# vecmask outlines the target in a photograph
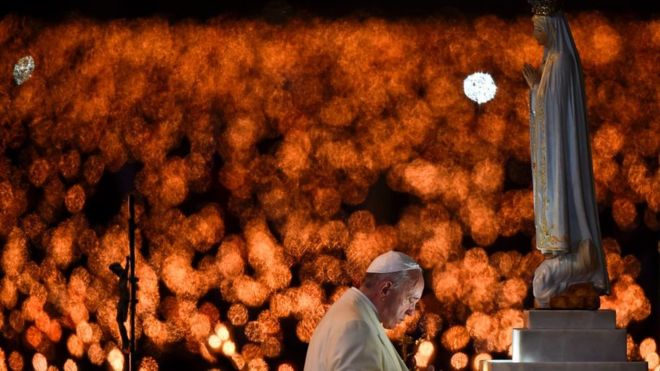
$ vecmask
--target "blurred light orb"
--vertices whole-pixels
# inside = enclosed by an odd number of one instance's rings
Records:
[[[656,352],[656,343],[654,339],[649,337],[645,339],[640,343],[639,348],[639,352],[641,357],[644,358],[649,354],[655,352]]]
[[[655,352],[651,352],[644,357],[644,362],[645,360],[648,364],[649,369],[654,369],[659,366],[660,366],[660,356]]]
[[[485,361],[492,360],[492,356],[488,353],[479,353],[474,357],[473,362],[472,368],[474,371],[478,371],[482,369],[481,366],[480,368],[482,362]]]
[[[17,351],[13,351],[10,355],[8,361],[9,368],[13,370],[22,370],[24,366],[24,363],[22,355],[18,352]]]
[[[140,361],[139,371],[158,371],[159,367],[157,361],[153,358],[148,356],[143,358],[141,362]]]
[[[83,341],[75,334],[72,334],[67,340],[66,346],[67,345],[68,350],[71,355],[77,358],[81,358],[83,355],[85,350]]]
[[[425,357],[429,357],[433,354],[434,348],[433,344],[429,341],[424,341],[419,345],[418,352],[419,354]]]
[[[279,365],[277,371],[294,371],[295,369],[292,365],[287,363],[284,363]]]
[[[461,352],[460,352],[453,354],[450,360],[451,367],[456,370],[460,370],[465,369],[468,363],[468,357],[465,353]]]
[[[77,364],[71,359],[67,359],[63,367],[64,371],[78,371]]]
[[[76,327],[76,335],[85,343],[91,343],[93,340],[93,330],[89,323],[86,321],[81,321]]]
[[[215,327],[215,333],[217,336],[221,341],[225,341],[229,339],[230,335],[228,329],[224,324],[218,323]]]
[[[465,95],[470,99],[479,104],[485,103],[493,99],[495,96],[497,88],[493,79],[489,73],[476,72],[468,76],[464,81],[463,87]]]
[[[236,344],[231,341],[227,341],[223,344],[222,348],[222,352],[228,357],[234,355],[236,351]]]
[[[434,352],[434,346],[430,341],[426,340],[419,344],[417,351],[414,358],[416,363],[418,367],[424,368],[428,366],[432,356]]]
[[[15,65],[13,71],[13,76],[16,84],[21,85],[30,78],[35,67],[35,63],[33,57],[28,55],[21,58],[18,61]]]
[[[209,337],[208,342],[209,346],[214,349],[218,349],[221,347],[222,343],[222,341],[218,335],[214,334]]]
[[[32,364],[35,371],[46,371],[48,367],[47,359],[46,358],[43,354],[39,353],[35,353],[32,360]]]
[[[116,348],[113,348],[108,354],[107,358],[108,362],[114,371],[122,371],[124,368],[124,356],[120,350]]]

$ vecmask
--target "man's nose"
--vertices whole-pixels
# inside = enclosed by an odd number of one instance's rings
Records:
[[[414,305],[410,307],[406,310],[405,314],[409,316],[413,314],[414,312],[415,307]]]

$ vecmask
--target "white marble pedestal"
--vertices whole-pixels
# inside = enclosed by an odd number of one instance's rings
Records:
[[[483,362],[481,366],[482,371],[606,371],[647,371],[647,364],[643,362],[626,362],[626,330],[615,328],[615,312],[610,310],[593,311],[581,310],[532,310],[526,312],[526,329],[513,329],[512,360],[498,360]]]

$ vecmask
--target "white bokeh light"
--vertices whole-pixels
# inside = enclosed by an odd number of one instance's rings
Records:
[[[464,81],[464,91],[467,97],[479,104],[482,104],[487,102],[494,98],[496,93],[497,88],[493,79],[490,74],[477,72],[468,76]]]
[[[122,352],[118,349],[114,348],[108,353],[107,358],[108,362],[114,371],[123,371],[124,367],[124,356]]]
[[[208,343],[211,348],[216,349],[220,349],[220,348],[222,345],[222,341],[219,336],[218,337],[215,333],[208,338]]]
[[[35,68],[35,63],[33,57],[28,55],[24,57],[20,58],[14,67],[13,74],[14,79],[17,85],[21,85],[28,80],[31,76]]]
[[[224,324],[218,323],[215,328],[215,333],[219,338],[223,342],[229,339],[231,337],[227,328]]]

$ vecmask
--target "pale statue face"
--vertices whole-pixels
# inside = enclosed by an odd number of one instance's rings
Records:
[[[387,292],[384,299],[385,303],[380,314],[380,319],[384,327],[389,329],[393,328],[402,321],[407,316],[413,314],[417,303],[420,299],[424,288],[424,281],[420,271],[419,278],[414,282],[410,282],[404,283],[396,289],[392,289]]]
[[[541,22],[534,22],[538,16],[534,16],[533,19],[533,23],[534,25],[532,34],[539,44],[544,46],[547,45],[548,37],[548,36],[546,32],[539,24]]]

